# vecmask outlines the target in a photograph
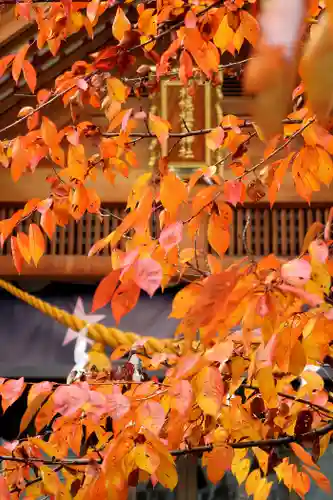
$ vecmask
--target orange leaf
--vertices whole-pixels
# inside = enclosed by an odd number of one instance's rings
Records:
[[[171,128],[170,123],[166,120],[161,118],[161,117],[154,115],[150,113],[149,116],[149,120],[151,133],[155,135],[162,146],[162,148],[166,146],[170,128]]]
[[[248,12],[244,10],[240,10],[241,27],[241,31],[244,38],[245,38],[250,42],[252,46],[255,46],[258,40],[260,30],[258,21]]]
[[[24,77],[32,93],[34,93],[36,87],[37,81],[36,71],[35,70],[31,63],[27,60],[26,59],[23,63],[23,71]]]
[[[29,227],[29,248],[30,254],[35,265],[37,267],[38,263],[40,259],[43,255],[45,251],[45,242],[44,237],[39,227],[35,224],[31,224]]]
[[[330,495],[331,495],[331,485],[329,480],[324,474],[317,470],[313,469],[312,469],[304,465],[303,466],[303,467],[316,483],[321,489]]]
[[[16,269],[18,273],[21,273],[21,271],[24,260],[23,256],[22,256],[17,242],[17,238],[15,236],[11,236],[11,249],[13,261]]]
[[[213,451],[204,455],[204,461],[207,466],[207,474],[210,481],[215,484],[219,482],[223,477],[226,471],[230,470],[233,457],[233,451],[231,447],[225,446],[219,446],[211,450]]]
[[[10,494],[8,486],[6,481],[4,477],[1,474],[0,479],[0,498],[3,500],[10,500]]]
[[[13,78],[17,84],[21,73],[24,59],[30,46],[29,44],[25,44],[18,52],[16,55],[12,65],[12,74]]]
[[[121,318],[133,309],[136,305],[139,298],[140,292],[140,288],[135,282],[131,281],[129,282],[123,283],[118,287],[113,296],[111,303],[111,307],[113,315],[117,324],[120,322]]]
[[[302,249],[301,250],[301,254],[304,254],[308,249],[311,242],[316,238],[319,233],[323,231],[324,227],[323,223],[318,222],[314,222],[310,227],[307,232],[303,241]]]
[[[131,24],[121,7],[118,7],[113,23],[112,28],[112,33],[115,38],[120,42],[123,39],[125,32],[131,29]]]
[[[223,221],[221,217],[214,212],[209,219],[208,230],[208,239],[209,243],[214,250],[218,253],[220,257],[223,257],[229,246],[230,242],[230,235],[229,231],[224,229]]]
[[[308,452],[305,451],[303,447],[296,443],[291,443],[290,446],[297,457],[305,464],[311,467],[313,467],[319,469],[318,465],[314,462],[311,456]]]
[[[15,55],[14,54],[12,55],[7,55],[0,59],[0,78],[3,76],[8,66],[12,61],[14,59]]]
[[[36,413],[46,398],[50,393],[52,391],[53,385],[51,382],[41,382],[32,386],[29,392],[28,401],[28,406],[26,410],[21,419],[20,426],[20,434],[25,430]]]
[[[31,257],[29,243],[29,238],[25,233],[21,232],[17,233],[17,244],[20,252],[25,261],[29,264],[31,260]]]
[[[49,238],[51,240],[56,228],[56,219],[55,214],[52,210],[48,210],[41,214],[41,226]]]
[[[46,145],[51,149],[59,144],[59,139],[57,129],[54,123],[46,117],[44,115],[42,119],[41,132],[42,138]]]
[[[114,232],[111,232],[107,237],[100,240],[95,243],[90,249],[88,255],[88,257],[90,257],[94,255],[105,248],[105,247],[111,243],[114,236]]]
[[[99,284],[93,296],[92,311],[93,312],[105,306],[109,302],[110,302],[118,284],[120,275],[122,270],[114,270],[104,278],[102,280]]]

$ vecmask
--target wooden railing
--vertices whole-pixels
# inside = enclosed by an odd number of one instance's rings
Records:
[[[328,216],[329,205],[319,205],[307,206],[277,205],[272,210],[266,205],[245,205],[234,210],[231,228],[231,241],[226,256],[229,261],[243,256],[250,252],[255,255],[259,256],[273,253],[279,256],[290,257],[299,255],[306,232],[315,220],[324,223]],[[46,252],[37,269],[28,266],[24,267],[22,274],[52,277],[69,277],[96,278],[105,274],[111,268],[110,247],[103,250],[100,255],[88,259],[87,254],[94,243],[107,235],[116,228],[125,213],[125,204],[111,204],[103,207],[105,215],[101,218],[95,215],[87,213],[77,222],[73,220],[65,227],[58,227],[51,242],[45,236]],[[0,272],[1,276],[16,275],[12,262],[9,238],[0,252]],[[0,220],[10,217],[20,206],[0,205]],[[32,221],[39,223],[40,214],[36,213],[31,217],[24,220],[18,229],[27,233],[29,225]],[[154,237],[158,237],[159,233],[156,217],[151,223],[151,231]],[[244,244],[244,227],[248,224],[245,237],[247,249]],[[208,244],[205,243],[205,251],[209,250]],[[124,250],[124,242],[119,246]]]

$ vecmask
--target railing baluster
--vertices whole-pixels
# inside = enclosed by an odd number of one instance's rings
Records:
[[[303,244],[305,233],[305,228],[304,213],[303,209],[299,209],[298,212],[298,229],[299,227],[298,234],[298,239],[299,247],[298,252],[300,252]]]
[[[274,254],[278,254],[278,210],[273,208],[272,213],[272,250]]]
[[[256,210],[255,208],[255,254],[257,255],[261,255],[261,210],[257,208]]]
[[[77,230],[76,234],[77,238],[76,243],[76,255],[83,255],[83,219],[80,219],[80,220],[76,222],[77,226]]]
[[[287,216],[286,209],[281,209],[280,222],[281,220],[281,252],[282,256],[286,256],[287,254],[288,247],[287,226]]]
[[[69,255],[74,255],[75,243],[75,222],[73,218],[71,217],[69,222],[68,229],[68,249],[67,251]]]
[[[271,248],[270,243],[271,239],[270,222],[270,214],[269,209],[265,208],[264,211],[264,237],[263,235],[264,241],[264,254],[267,255],[271,252]]]
[[[85,234],[84,247],[85,251],[84,254],[87,255],[91,247],[91,243],[92,237],[91,233],[92,227],[92,214],[87,212],[85,216],[86,220],[86,230]]]
[[[290,212],[290,231],[289,229],[290,235],[290,253],[292,256],[296,255],[296,242],[295,237],[296,233],[295,218],[295,211],[294,209],[290,209],[289,214]]]
[[[103,238],[107,237],[111,231],[110,224],[110,217],[104,217],[103,220]],[[103,251],[103,255],[110,255],[110,250],[108,245],[107,247],[105,247]]]

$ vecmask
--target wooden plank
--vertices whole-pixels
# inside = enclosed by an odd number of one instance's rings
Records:
[[[261,210],[257,209],[255,209],[255,253],[257,256],[261,255]]]
[[[87,255],[92,245],[92,214],[88,213],[86,213],[85,217],[86,221],[84,245],[84,251],[85,255]]]
[[[70,255],[74,255],[75,243],[75,222],[73,218],[71,218],[68,225],[68,247],[67,254]]]
[[[298,212],[298,234],[299,248],[299,252],[301,249],[303,244],[305,233],[305,228],[304,211],[303,209],[299,209]]]
[[[278,253],[278,213],[277,209],[273,209],[272,212],[272,249],[273,253],[277,255]]]

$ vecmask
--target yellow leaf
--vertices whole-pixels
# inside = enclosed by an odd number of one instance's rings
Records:
[[[156,469],[159,467],[160,463],[159,455],[152,447],[145,443],[146,444],[136,445],[133,451],[133,455],[135,463],[138,468],[147,472],[151,474],[155,473]]]
[[[258,487],[261,478],[261,474],[259,469],[254,469],[249,475],[246,480],[246,482],[245,486],[246,492],[249,496],[254,494]]]
[[[303,371],[307,361],[306,354],[304,350],[303,344],[299,341],[297,341],[294,346],[290,353],[289,370],[293,375],[298,376]]]
[[[234,33],[232,29],[230,27],[228,23],[228,17],[229,16],[225,15],[218,28],[213,39],[215,44],[222,52],[226,50],[231,42],[233,41]]]
[[[168,460],[165,455],[160,454],[160,464],[155,473],[156,476],[160,484],[165,488],[172,490],[176,487],[178,480],[178,476],[176,468],[174,462]]]
[[[260,468],[265,476],[266,474],[267,476],[268,468],[269,454],[260,448],[255,447],[254,446],[253,451],[258,461]]]
[[[266,478],[262,478],[258,484],[258,486],[255,492],[254,491],[254,496],[253,500],[266,500],[269,496],[271,488],[273,484],[273,482],[267,482]]]
[[[215,417],[217,417],[220,411],[224,393],[224,387],[221,375],[219,371],[216,367],[208,366],[210,367],[205,367],[200,371],[195,380],[196,392],[196,400],[201,409],[208,415]]]
[[[113,23],[112,28],[112,33],[115,38],[119,41],[123,39],[125,32],[131,29],[131,24],[121,7],[118,7]]]
[[[241,485],[246,479],[248,475],[251,464],[251,461],[246,458],[242,460],[233,460],[231,471],[236,478],[239,485]]]
[[[188,193],[185,185],[173,172],[169,172],[167,176],[164,176],[161,182],[160,195],[161,201],[165,209],[169,211],[171,218],[174,218],[177,214],[179,208],[182,203],[187,201],[188,197]]]
[[[40,259],[43,255],[45,251],[45,240],[43,235],[39,227],[35,224],[30,224],[29,229],[29,252],[34,263],[37,268],[38,263]]]
[[[113,100],[119,101],[121,103],[125,102],[128,95],[129,91],[128,87],[123,84],[122,81],[116,78],[112,77],[107,80],[107,84],[108,94],[110,99]]]
[[[271,366],[266,366],[261,368],[256,376],[256,379],[258,383],[259,387],[261,393],[263,398],[269,407],[272,408],[276,407],[277,403],[277,394],[274,380]]]

